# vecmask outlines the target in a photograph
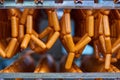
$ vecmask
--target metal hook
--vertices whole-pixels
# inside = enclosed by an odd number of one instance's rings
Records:
[[[41,3],[39,4],[43,4],[44,0],[35,0],[33,1],[37,4]]]
[[[82,4],[82,0],[74,0],[74,3],[77,4],[79,3]]]
[[[0,4],[3,4],[4,2],[4,0],[0,0]]]
[[[114,3],[119,4],[120,4],[120,0],[114,0]]]

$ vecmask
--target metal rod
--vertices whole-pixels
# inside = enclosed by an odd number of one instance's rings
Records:
[[[2,4],[0,4],[0,8],[2,9],[3,8],[44,8],[42,9],[47,8],[47,9],[50,8],[60,8],[65,9],[63,8],[76,9],[102,9],[100,8],[107,9],[120,9],[120,5],[118,4],[114,4],[114,2],[112,1],[104,1],[101,3],[95,4],[94,1],[88,0],[90,1],[83,0],[82,3],[83,4],[76,4],[75,5],[74,0],[67,0],[69,1],[65,0],[62,2],[64,3],[58,4],[54,2],[56,1],[52,0],[44,0],[43,4],[37,4],[33,1],[35,0],[30,1],[32,0],[25,0],[23,4],[19,3],[16,4],[13,0],[7,0]]]
[[[90,79],[99,78],[105,78],[109,79],[107,78],[111,79],[116,78],[120,78],[120,73],[1,73],[0,76],[0,78],[47,78],[51,79],[56,78],[62,78],[66,79],[65,78],[67,79],[68,78],[70,79],[75,78],[73,79],[78,78]]]

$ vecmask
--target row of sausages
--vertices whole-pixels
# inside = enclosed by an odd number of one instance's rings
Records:
[[[120,32],[119,33],[120,28],[119,26],[120,20],[118,18],[120,17],[119,14],[119,10],[104,10],[100,9],[102,10],[91,10],[92,13],[91,13],[94,18],[94,22],[92,19],[87,18],[91,15],[87,15],[87,11],[85,10],[74,10],[72,17],[75,14],[79,13],[82,16],[79,16],[73,17],[75,21],[75,26],[76,24],[75,29],[76,27],[75,37],[73,37],[73,40],[75,40],[76,45],[78,40],[79,42],[79,39],[81,39],[87,34],[85,33],[89,34],[89,32],[95,35],[91,36],[91,42],[90,40],[89,45],[91,45],[94,49],[94,54],[93,52],[94,58],[95,58],[101,62],[105,62],[104,68],[107,70],[108,70],[112,67],[110,67],[111,63],[117,62],[118,59],[119,61],[119,53],[120,47],[119,49],[120,41],[119,43],[120,36],[119,38]],[[93,28],[91,27],[93,23],[92,24],[92,20],[94,23],[94,27]],[[89,25],[91,30],[88,29]],[[88,19],[90,20],[88,23]],[[89,23],[90,21],[90,25]],[[84,25],[84,29],[83,27]],[[95,30],[92,30],[93,29]]]
[[[8,9],[8,19],[6,19],[12,21],[8,24],[12,25],[9,27],[11,28],[5,28],[6,31],[6,29],[10,29],[9,32],[11,31],[11,35],[8,34],[8,32],[1,33],[1,34],[2,35],[5,33],[10,36],[8,36],[3,39],[1,36],[0,46],[0,55],[4,58],[10,58],[14,56],[18,51],[26,49],[29,45],[31,49],[37,53],[44,53],[50,49],[54,44],[59,37],[60,39],[68,54],[68,55],[65,66],[66,69],[70,69],[73,63],[74,63],[74,59],[80,57],[86,45],[91,44],[94,48],[94,53],[96,57],[97,58],[101,61],[105,62],[105,68],[106,70],[110,69],[110,63],[112,62],[116,62],[118,58],[115,56],[116,57],[112,57],[117,53],[117,57],[119,55],[120,45],[120,34],[119,29],[120,31],[120,26],[116,27],[114,27],[120,24],[119,20],[120,18],[119,10],[75,10],[65,9],[63,12],[63,14],[60,20],[58,20],[57,11],[54,9],[45,10],[48,16],[48,26],[40,33],[39,33],[33,28],[35,27],[34,24],[35,24],[34,17],[37,10],[38,9],[25,9],[22,11],[18,9]],[[71,33],[72,29],[71,28],[71,17],[73,17],[74,21],[79,23],[75,23],[75,29],[77,29],[75,36],[73,37]],[[117,21],[110,26],[110,21],[114,21],[110,19],[114,19]],[[47,36],[47,38],[45,42],[41,40]],[[1,32],[5,29],[4,28],[5,27],[1,27]],[[3,42],[2,44],[2,39],[6,41],[5,44]],[[76,13],[72,16],[71,16],[73,12]],[[112,38],[114,38],[114,42],[112,42]],[[117,34],[114,33],[118,32],[117,33]],[[10,37],[9,38],[9,39],[6,38]],[[115,12],[114,14],[112,13]],[[79,15],[74,15],[77,14]],[[117,20],[116,18],[117,15]]]

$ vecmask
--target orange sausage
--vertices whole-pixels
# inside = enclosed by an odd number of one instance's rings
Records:
[[[36,36],[37,38],[39,36],[37,32],[34,30],[32,30],[32,34]]]
[[[119,42],[116,46],[112,47],[112,53],[114,53],[118,50],[120,49],[120,44]]]
[[[118,38],[113,45],[114,48],[116,45],[120,44],[120,38]]]
[[[0,56],[4,58],[6,57],[6,55],[2,48],[0,46]]]
[[[115,63],[113,62],[117,62],[117,58],[113,58],[112,57],[111,62]]]
[[[46,47],[46,46],[42,41],[32,34],[31,37],[31,38],[37,45],[43,49],[47,48]]]
[[[118,50],[116,58],[119,59],[120,59],[120,50]]]
[[[44,53],[46,52],[46,49],[42,49],[41,47],[37,47],[33,49],[36,53],[41,53],[39,54]]]
[[[24,25],[19,25],[19,31],[18,29],[19,34],[19,38],[20,42],[23,40],[24,36]]]
[[[39,35],[40,40],[41,39],[48,35],[52,30],[52,28],[50,27],[49,27],[45,28],[45,30],[41,33]]]
[[[21,48],[23,49],[27,48],[28,45],[30,41],[30,35],[28,34],[27,33],[24,37],[24,38],[21,44]]]
[[[105,63],[105,69],[107,69],[107,71],[110,67],[111,58],[111,54],[106,54]]]
[[[102,35],[99,36],[99,41],[102,49],[105,54],[106,52],[106,48],[105,41],[105,37]]]
[[[0,41],[0,48],[4,50],[5,50],[6,46],[6,44],[2,41]]]
[[[23,12],[20,20],[20,24],[24,24],[23,25],[26,23],[26,19],[29,11],[29,9],[25,8]]]
[[[76,72],[80,73],[81,72],[82,72],[78,66],[74,63],[73,66],[76,70]]]
[[[53,28],[47,38],[47,40],[48,42],[54,33],[54,31]]]
[[[40,69],[41,68],[37,67],[34,72],[34,73],[38,73]]]
[[[10,58],[15,54],[14,51],[15,48],[17,43],[17,39],[16,38],[12,38],[10,42],[9,41],[8,49],[6,53],[7,58]]]
[[[87,33],[81,38],[79,38],[79,40],[76,45],[81,43],[88,35],[88,33]]]
[[[33,21],[33,17],[30,15],[27,16],[27,17],[26,30],[27,35],[28,34],[32,34]]]
[[[94,35],[94,17],[92,16],[88,16],[87,18],[86,25],[87,23],[88,35],[91,37],[95,36]]]
[[[17,48],[21,48],[19,46],[19,42],[17,42],[13,51],[13,54],[10,56],[12,57],[16,54],[19,49]]]
[[[112,53],[116,52],[120,47],[120,38],[118,38],[115,42],[112,47]]]
[[[8,11],[10,15],[10,17],[13,16],[20,18],[21,17],[21,13],[20,9],[16,9],[12,8],[10,9],[8,9]]]
[[[75,46],[71,35],[69,34],[68,34],[64,36],[64,40],[68,49],[70,49],[67,51],[74,52],[75,52],[74,46]]]
[[[64,13],[70,13],[71,11],[71,9],[64,9]]]
[[[17,17],[13,16],[11,18],[11,31],[12,29],[11,34],[13,38],[14,38],[18,36],[18,26]]]
[[[104,32],[105,36],[110,36],[110,32],[109,23],[108,16],[104,15],[103,16],[103,22]]]
[[[75,46],[75,49],[76,51],[82,48],[86,45],[91,41],[91,38],[88,36],[87,35],[84,39],[84,40],[81,41],[80,39],[80,43],[79,41]]]
[[[94,48],[95,58],[98,59],[100,58],[98,46],[96,41],[94,41],[93,46],[94,44]]]
[[[93,13],[93,11],[91,10],[86,10],[86,14],[87,16],[91,16]]]
[[[35,8],[34,10],[33,8],[29,10],[29,15],[33,15],[35,11]]]
[[[99,24],[99,33],[101,36],[104,32],[102,31],[104,30],[103,27],[103,19],[102,21],[103,16],[101,15],[99,15],[99,22],[98,20]]]
[[[110,12],[110,10],[106,9],[102,9],[100,10],[103,15],[108,15]]]
[[[69,53],[67,59],[65,66],[66,69],[70,69],[72,65],[75,55],[75,53]]]
[[[49,10],[48,13],[48,26],[53,27],[53,23],[52,16],[52,11]]]
[[[53,23],[53,27],[55,31],[60,31],[60,27],[57,15],[56,11],[52,11],[52,18],[53,22],[51,23]]]
[[[65,35],[66,33],[67,35],[66,30],[65,24],[66,26],[65,21],[65,15],[63,15],[60,21],[61,30],[61,34]],[[71,27],[70,26],[70,28],[71,28]]]
[[[71,21],[70,17],[70,13],[65,13],[64,16],[65,18],[64,19],[65,25],[64,25],[66,33],[66,34],[69,33],[67,34],[71,33],[71,24],[70,19]]]
[[[120,70],[116,67],[112,65],[111,64],[112,69],[116,72],[120,72]]]
[[[50,49],[58,38],[60,34],[59,32],[55,32],[53,35],[52,37],[51,35],[51,37],[47,43],[46,42],[46,46],[49,50]]]
[[[107,54],[111,54],[112,48],[110,37],[105,37],[105,39],[106,51]]]
[[[80,57],[82,53],[85,48],[85,45],[83,48],[77,51],[77,55],[75,52],[75,57],[78,58]]]

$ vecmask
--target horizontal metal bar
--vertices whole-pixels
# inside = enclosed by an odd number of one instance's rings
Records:
[[[45,78],[43,79],[47,78],[51,79],[56,78],[66,78],[67,80],[67,78],[71,79],[75,78],[73,79],[78,78],[82,78],[86,79],[90,78],[88,79],[99,78],[106,78],[110,79],[113,78],[111,79],[116,78],[120,78],[120,73],[0,73],[0,78]]]
[[[66,0],[62,3],[57,4],[54,0],[48,0],[43,2],[43,4],[35,4],[33,0],[32,1],[30,0],[31,1],[27,0],[23,2],[25,3],[21,4],[21,3],[18,4],[13,1],[7,0],[9,1],[5,1],[4,4],[0,4],[0,8],[43,8],[41,9],[46,8],[63,8],[78,9],[102,9],[100,8],[107,9],[120,9],[120,4],[114,4],[114,2],[112,1],[103,1],[102,3],[96,4],[95,5],[94,1],[88,1],[84,0],[86,1],[83,0],[83,3],[81,4],[76,4],[75,5],[74,0]]]

